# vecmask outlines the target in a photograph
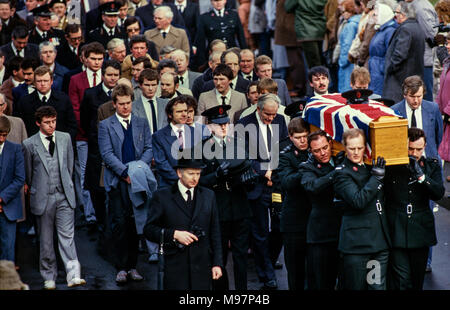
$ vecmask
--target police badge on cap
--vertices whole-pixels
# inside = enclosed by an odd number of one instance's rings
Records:
[[[120,4],[116,2],[109,2],[102,4],[99,8],[103,15],[118,15],[119,13]]]
[[[231,105],[219,105],[208,109],[204,111],[201,115],[207,117],[208,121],[208,122],[218,124],[224,124],[230,122],[227,112],[230,108],[231,110]]]

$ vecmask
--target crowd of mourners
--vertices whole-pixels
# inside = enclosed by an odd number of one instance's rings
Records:
[[[56,289],[59,255],[64,265],[68,287],[87,285],[75,242],[76,227],[86,226],[90,233],[98,235],[98,252],[117,268],[116,284],[144,280],[137,267],[139,254],[145,254],[149,264],[164,266],[164,277],[158,283],[159,289],[227,290],[232,287],[227,275],[233,271],[234,289],[247,290],[248,259],[253,259],[262,290],[279,288],[275,271],[284,267],[278,259],[283,249],[289,290],[422,290],[426,272],[431,272],[432,248],[437,242],[434,214],[435,202],[445,197],[444,182],[450,182],[443,168],[450,159],[450,0],[262,0],[20,0],[0,0],[0,289],[23,289],[29,287],[20,281],[18,258],[25,251],[16,244],[16,235],[35,238],[44,290]],[[408,164],[391,165],[389,158],[370,158],[370,134],[353,123],[336,142],[325,129],[309,125],[304,112],[311,103],[346,100],[348,104],[379,103],[390,108],[393,114],[408,121]],[[405,147],[401,140],[392,142],[393,147]],[[229,255],[234,260],[227,273]]]

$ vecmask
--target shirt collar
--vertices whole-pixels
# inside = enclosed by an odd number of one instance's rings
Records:
[[[131,121],[131,114],[126,118],[121,117],[117,112],[115,114],[119,121],[121,122],[125,122],[125,120]]]
[[[109,35],[110,31],[112,31],[114,36],[115,33],[115,29],[114,28],[110,28],[108,27],[104,24],[103,23],[103,27],[107,32]]]
[[[408,113],[409,110],[409,113],[412,113],[413,110],[406,101],[406,98],[405,101],[405,106]],[[415,109],[416,112],[421,113],[421,109],[422,105],[421,103],[417,109]],[[417,115],[416,113],[415,115]]]
[[[169,25],[166,29],[162,29],[161,28],[160,33],[166,32],[166,34],[170,32],[171,26]]]
[[[46,97],[46,99],[47,103],[51,95],[51,90],[47,93],[48,94],[43,94],[38,91],[38,95],[40,100],[42,101],[43,96],[45,95]]]
[[[194,188],[192,188],[188,189],[187,187],[182,184],[180,180],[178,180],[178,188],[183,198],[186,199],[185,197],[187,196],[186,193],[189,190],[191,193],[191,199],[194,199]]]
[[[54,72],[56,64],[54,63],[50,66],[49,67],[52,72]]]
[[[16,56],[17,54],[17,50],[13,42],[11,42],[11,46],[13,51]],[[22,49],[19,53],[19,55],[23,55],[24,51],[24,49]]]
[[[174,124],[171,122],[170,121],[170,125],[174,133],[178,134],[178,132],[180,129],[183,133],[184,135],[184,128],[183,124]]]
[[[21,84],[25,82],[21,82],[17,81],[13,78],[11,79],[14,87],[16,87]]]
[[[47,146],[48,148],[48,144],[51,142],[47,139],[48,136],[44,134],[39,130],[39,133],[41,140],[46,148]],[[53,136],[53,142],[55,142],[55,133],[51,136]]]
[[[180,5],[185,8],[187,5],[187,1],[185,0],[180,3],[179,2],[175,0],[175,3],[173,3],[177,6],[181,6]]]
[[[111,91],[113,90],[111,89],[110,89],[107,87],[106,86],[102,81],[101,85],[102,83],[102,88],[106,95],[107,94],[108,96],[108,91],[112,90]]]
[[[216,95],[216,96],[220,97],[223,96],[227,97],[227,100],[230,99],[231,93],[231,87],[230,87],[227,93],[227,94],[224,95],[220,93],[217,89],[215,89]]]
[[[221,11],[215,9],[214,7],[213,9],[214,11],[217,16],[221,16],[221,12],[223,14],[224,13],[224,9],[219,10]]]
[[[36,30],[41,37],[43,37],[44,32],[42,31],[37,27],[35,27]],[[47,30],[47,34],[48,36],[48,32]]]
[[[232,79],[230,83],[232,83],[234,87],[233,89],[235,89],[237,84],[238,76],[238,74],[233,80]],[[230,87],[231,89],[231,84]]]

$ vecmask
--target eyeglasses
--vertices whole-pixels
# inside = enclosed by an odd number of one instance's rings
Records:
[[[70,41],[72,42],[81,41],[82,39],[81,35],[80,37],[69,38]]]
[[[8,133],[0,133],[0,137],[7,137]]]
[[[402,15],[404,14],[400,11],[393,11],[394,15],[398,14],[402,14]]]

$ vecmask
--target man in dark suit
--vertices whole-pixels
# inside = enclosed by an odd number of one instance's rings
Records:
[[[440,160],[423,156],[428,140],[424,131],[418,128],[409,128],[408,133],[408,153],[410,160],[409,165],[399,165],[391,166],[386,169],[385,185],[387,218],[392,242],[392,247],[389,259],[390,269],[390,276],[388,276],[388,289],[401,290],[422,290],[429,248],[437,243],[433,211],[429,207],[429,200],[437,201],[442,198],[445,192]]]
[[[119,38],[125,40],[128,38],[124,30],[117,25],[119,12],[119,7],[118,3],[114,2],[109,2],[104,4],[99,7],[101,11],[101,17],[103,22],[101,26],[89,32],[86,37],[88,42],[98,42],[102,44],[105,49],[108,43],[108,42],[114,38]]]
[[[184,21],[187,32],[192,43],[195,37],[197,30],[197,25],[200,14],[199,11],[199,7],[198,3],[195,3],[190,0],[176,0],[174,3],[177,9],[180,13]]]
[[[47,4],[42,5],[32,10],[35,22],[35,27],[30,31],[29,42],[38,45],[44,41],[49,41],[53,43],[56,47],[60,45],[65,40],[64,36],[64,32],[62,30],[56,29],[51,26],[51,13]]]
[[[334,190],[337,197],[343,201],[343,214],[338,247],[342,257],[341,287],[345,290],[386,290],[386,277],[388,266],[389,249],[391,245],[386,215],[384,189],[385,161],[381,156],[374,160],[371,169],[364,164],[364,157],[366,141],[364,130],[353,128],[344,132],[342,140],[347,155],[342,164],[336,167],[336,173],[334,177]],[[375,269],[368,268],[369,262],[373,260],[377,261],[379,268]],[[379,281],[369,281],[370,277],[369,273],[375,271]]]
[[[278,107],[280,103],[280,99],[275,94],[265,94],[259,97],[257,110],[253,113],[239,120],[235,128],[238,136],[244,139],[254,169],[260,177],[260,179],[253,190],[248,193],[248,197],[253,215],[251,222],[251,244],[255,257],[256,268],[259,279],[265,289],[277,289],[277,283],[273,265],[269,253],[269,210],[272,200],[272,172],[278,164],[278,151],[276,147],[279,141],[288,136],[287,127],[283,116],[277,114]]]
[[[1,116],[0,119],[0,206],[0,260],[4,260],[15,261],[14,248],[15,250],[16,220],[23,218],[21,194],[21,190],[25,182],[25,175],[24,160],[21,145],[6,141],[7,136],[11,129],[11,124],[6,116]],[[3,105],[7,103],[3,102]]]
[[[333,178],[335,174],[335,167],[341,163],[344,157],[342,152],[338,158],[332,157],[331,146],[331,138],[323,130],[319,130],[308,135],[308,146],[313,156],[301,164],[299,170],[301,174],[301,185],[305,190],[311,203],[312,209],[308,220],[306,238],[307,236],[307,281],[308,289],[313,290],[334,290],[338,273],[339,258],[338,249],[338,241],[342,215],[342,211],[339,206],[335,205],[333,185]]]
[[[69,97],[63,92],[51,89],[53,82],[53,74],[47,66],[39,66],[34,72],[34,83],[36,87],[36,91],[28,95],[22,97],[14,108],[13,115],[22,118],[26,127],[28,136],[31,136],[37,132],[39,128],[37,127],[34,114],[39,107],[45,105],[49,105],[56,109],[57,113],[58,121],[56,129],[70,134],[73,143],[75,142],[75,138],[77,131],[77,125],[72,105]]]
[[[150,166],[153,157],[150,131],[146,120],[132,115],[133,89],[120,83],[112,93],[113,104],[116,109],[116,114],[99,123],[98,138],[99,150],[105,164],[104,183],[109,200],[108,215],[115,247],[116,267],[118,271],[116,278],[116,283],[126,283],[129,277],[136,282],[144,279],[136,270],[138,254],[138,239],[133,208],[129,194],[131,181],[129,171],[128,162],[141,161]]]
[[[0,16],[2,27],[0,33],[0,45],[7,44],[10,40],[13,29],[20,25],[26,26],[26,22],[16,14],[15,9],[15,0],[0,0]]]
[[[235,90],[243,94],[246,94],[250,81],[244,78],[239,74],[240,66],[239,67],[240,61],[240,55],[235,51],[230,49],[222,53],[221,58],[221,63],[227,65],[232,70],[233,74],[233,78],[230,82],[230,87]],[[208,81],[203,86],[202,93],[214,89],[214,81]]]
[[[153,151],[157,174],[157,177],[159,188],[170,186],[175,183],[178,178],[176,174],[175,167],[177,163],[177,159],[175,155],[179,149],[191,148],[194,144],[194,129],[186,124],[187,118],[187,105],[181,98],[176,98],[169,101],[165,110],[169,124],[153,134],[152,141]],[[200,139],[198,142],[202,141],[200,135]]]
[[[252,81],[256,81],[260,78],[256,75],[255,68],[255,56],[253,52],[249,49],[244,49],[240,51],[240,64],[239,62],[240,69],[239,74],[245,79],[251,82]]]
[[[30,94],[35,91],[34,80],[34,71],[39,65],[39,61],[35,58],[25,58],[22,62],[20,66],[23,75],[24,83],[17,86],[12,89],[13,103],[13,110],[14,110],[21,97]]]
[[[65,35],[66,41],[62,42],[58,47],[56,62],[62,64],[70,70],[72,70],[82,65],[79,55],[82,44],[81,43],[83,39],[82,32],[80,25],[76,24],[68,24],[65,29]]]
[[[48,41],[43,41],[39,46],[39,53],[42,64],[50,68],[53,73],[54,84],[52,85],[54,89],[58,90],[62,90],[63,77],[65,73],[69,71],[66,67],[56,62],[57,51],[55,47],[52,43]]]
[[[13,29],[11,37],[11,43],[8,43],[0,47],[5,56],[5,62],[8,63],[11,58],[15,56],[19,56],[25,58],[33,57],[38,59],[38,55],[39,51],[37,44],[28,43],[29,37],[28,29],[24,26],[18,26]]]
[[[171,23],[174,26],[184,28],[185,24],[183,18],[173,3],[165,2],[162,0],[151,0],[149,4],[139,8],[135,12],[135,16],[139,18],[144,25],[144,31],[156,27],[155,23],[153,19],[154,11],[158,6],[169,6],[172,10],[174,16]]]
[[[227,136],[230,120],[226,111],[230,109],[230,105],[221,105],[206,110],[201,114],[207,117],[208,126],[213,136],[203,141],[204,157],[203,161],[206,166],[202,171],[202,176],[200,180],[200,184],[211,189],[215,192],[218,210],[222,243],[223,266],[227,266],[227,261],[230,242],[233,259],[235,290],[247,290],[247,253],[249,245],[249,234],[250,228],[249,219],[251,215],[250,205],[248,200],[244,177],[244,169],[240,167],[252,166],[246,155],[243,159],[237,156],[244,150],[244,145],[239,145],[240,140]],[[223,272],[224,276],[216,283],[215,288],[229,290],[227,272]],[[233,151],[229,153],[228,148]],[[212,151],[210,154],[204,152]]]
[[[228,48],[235,47],[237,41],[241,49],[247,48],[247,44],[245,39],[242,25],[239,17],[236,11],[225,8],[226,0],[215,1],[211,1],[213,8],[210,12],[202,14],[200,17],[197,29],[197,33],[193,44],[197,49],[196,55],[198,64],[202,64],[206,61],[207,55],[207,47],[214,39],[220,39],[224,41]]]
[[[150,241],[163,244],[164,254],[164,273],[163,286],[165,290],[210,290],[212,286],[212,280],[218,280],[222,275],[222,254],[218,212],[214,192],[208,189],[198,185],[202,168],[204,168],[203,162],[199,159],[187,159],[181,158],[176,165],[177,181],[172,186],[156,191],[151,202],[150,210],[144,230],[144,234]]]
[[[218,64],[220,64],[220,57],[222,53],[223,52],[216,51],[218,52],[213,52],[209,55],[208,62],[208,66],[209,66],[203,73],[203,74],[195,79],[191,89],[191,90],[195,99],[198,100],[203,90],[204,84],[209,81],[210,81],[214,78],[212,73]]]
[[[106,198],[104,188],[99,186],[101,173],[102,159],[99,151],[98,140],[97,110],[104,103],[111,100],[111,95],[114,87],[115,87],[120,76],[120,64],[114,60],[106,60],[102,66],[102,83],[94,87],[86,89],[84,93],[80,108],[80,126],[87,135],[88,142],[87,148],[88,152],[83,156],[87,156],[85,163],[85,169],[81,168],[81,183],[83,187],[89,190],[90,196],[95,213],[97,222],[101,231],[104,229],[106,212],[105,199]]]

